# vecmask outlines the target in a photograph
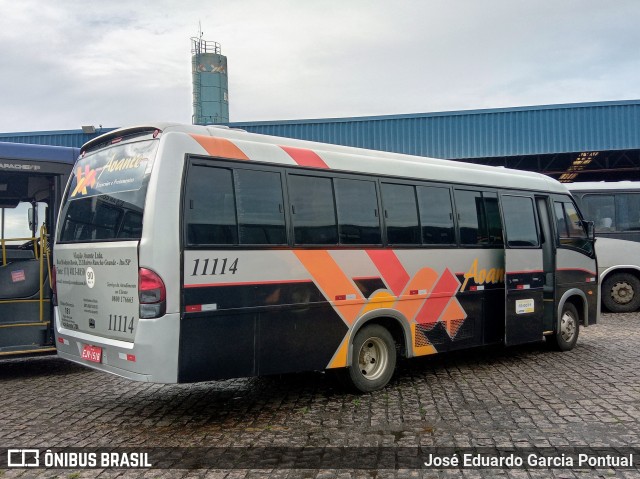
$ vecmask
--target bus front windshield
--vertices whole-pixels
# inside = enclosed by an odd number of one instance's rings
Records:
[[[134,239],[140,239],[142,232],[142,223],[147,187],[158,144],[158,140],[146,140],[114,145],[89,154],[78,160],[74,168],[62,207],[58,240],[62,243],[71,243]]]

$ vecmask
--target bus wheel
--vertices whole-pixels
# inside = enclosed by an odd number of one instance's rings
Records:
[[[344,383],[359,392],[368,393],[383,388],[390,380],[393,375],[396,364],[396,346],[393,338],[387,329],[377,324],[373,324],[363,327],[356,335],[353,342],[353,355],[350,366],[346,369],[342,370]]]
[[[640,305],[640,280],[632,274],[626,273],[615,273],[607,278],[603,283],[602,288],[602,302],[607,309],[612,312],[631,312],[637,310]]]
[[[574,348],[578,338],[579,332],[579,316],[576,307],[572,304],[567,302],[563,307],[562,313],[558,325],[558,331],[546,338],[548,344],[552,349],[562,351],[568,351]]]

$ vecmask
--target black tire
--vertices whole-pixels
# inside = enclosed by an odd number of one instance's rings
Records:
[[[579,316],[576,307],[572,304],[568,302],[564,304],[562,312],[557,325],[557,331],[553,334],[546,337],[547,344],[551,349],[559,351],[569,351],[575,347],[579,334]]]
[[[602,285],[602,302],[606,309],[614,313],[636,311],[640,306],[640,280],[634,275],[627,273],[614,273],[605,280]]]
[[[393,337],[385,327],[375,324],[364,326],[355,336],[352,346],[353,353],[350,366],[345,369],[336,371],[341,384],[356,392],[367,393],[381,389],[387,385],[394,373],[397,359],[396,347]]]

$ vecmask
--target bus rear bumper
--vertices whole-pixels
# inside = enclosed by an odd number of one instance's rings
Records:
[[[62,358],[93,369],[106,372],[135,381],[162,383],[177,383],[179,323],[179,313],[168,314],[160,318],[144,320],[139,320],[135,342],[122,341],[63,328],[60,323],[57,308],[55,308],[55,332],[58,355]],[[99,348],[100,356],[95,362],[82,357],[83,349],[88,346]]]
[[[150,375],[142,374],[137,373],[120,368],[114,367],[110,365],[93,363],[82,359],[80,355],[67,353],[58,349],[58,356],[62,358],[90,368],[110,373],[131,380],[145,382],[153,382],[153,381]]]

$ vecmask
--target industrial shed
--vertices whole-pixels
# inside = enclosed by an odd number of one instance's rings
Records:
[[[583,103],[428,113],[342,118],[248,122],[231,122],[229,126],[259,133],[424,156],[449,159],[542,172],[562,181],[640,180],[640,100]],[[113,128],[104,128],[93,134],[77,130],[0,134],[0,141],[9,141],[66,146],[79,146],[87,140]]]

